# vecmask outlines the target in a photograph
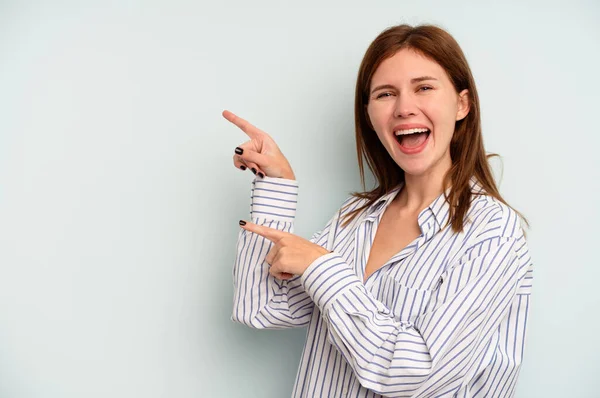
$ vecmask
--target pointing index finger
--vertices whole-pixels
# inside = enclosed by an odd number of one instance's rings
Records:
[[[254,139],[258,137],[262,131],[244,119],[225,109],[222,114],[224,118],[231,122],[247,134],[250,138]]]
[[[282,231],[248,222],[247,222],[241,227],[253,233],[255,233],[266,238],[274,243],[276,243],[289,233]]]

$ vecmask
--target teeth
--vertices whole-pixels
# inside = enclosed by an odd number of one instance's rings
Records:
[[[401,135],[405,135],[409,134],[420,133],[429,131],[428,129],[424,128],[412,128],[414,129],[399,130],[394,132],[394,133],[396,136]]]

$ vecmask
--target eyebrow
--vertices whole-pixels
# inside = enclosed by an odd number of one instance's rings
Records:
[[[439,80],[431,76],[422,76],[415,78],[411,79],[411,84],[418,83],[424,81],[433,80],[435,81]],[[373,92],[383,89],[385,89],[396,88],[392,85],[388,84],[384,84],[376,87],[372,90],[371,89],[371,93],[375,93]]]

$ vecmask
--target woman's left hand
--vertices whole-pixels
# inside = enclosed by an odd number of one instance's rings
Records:
[[[266,256],[266,260],[271,266],[269,271],[271,275],[278,279],[286,280],[291,278],[295,275],[302,275],[308,266],[320,257],[331,252],[320,246],[296,235],[286,232],[248,222],[244,225],[240,224],[242,228],[246,230],[264,237],[274,243],[274,245]]]

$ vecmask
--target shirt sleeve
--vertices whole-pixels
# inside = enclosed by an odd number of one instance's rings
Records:
[[[449,267],[446,276],[455,279],[461,274],[461,285],[450,288],[443,282],[436,290],[439,294],[432,294],[425,312],[412,323],[398,321],[389,309],[369,292],[353,271],[337,253],[331,253],[313,261],[301,278],[306,291],[321,311],[328,330],[328,339],[343,355],[364,387],[384,396],[395,397],[427,397],[440,396],[450,392],[449,387],[465,381],[474,368],[492,360],[488,353],[493,337],[515,298],[519,286],[527,272],[527,263],[524,259],[524,240],[511,237],[496,237],[476,246]]]
[[[269,274],[269,264],[264,260],[273,245],[268,239],[240,228],[237,244],[237,255],[233,270],[234,294],[232,320],[254,328],[269,329],[300,327],[308,324],[314,305],[312,301],[305,291],[298,276],[286,281],[278,280]],[[254,180],[251,197],[251,219],[253,223],[292,233],[296,210],[298,191],[297,181],[277,178],[265,177]],[[325,247],[332,218],[323,230],[314,234],[310,241]]]

